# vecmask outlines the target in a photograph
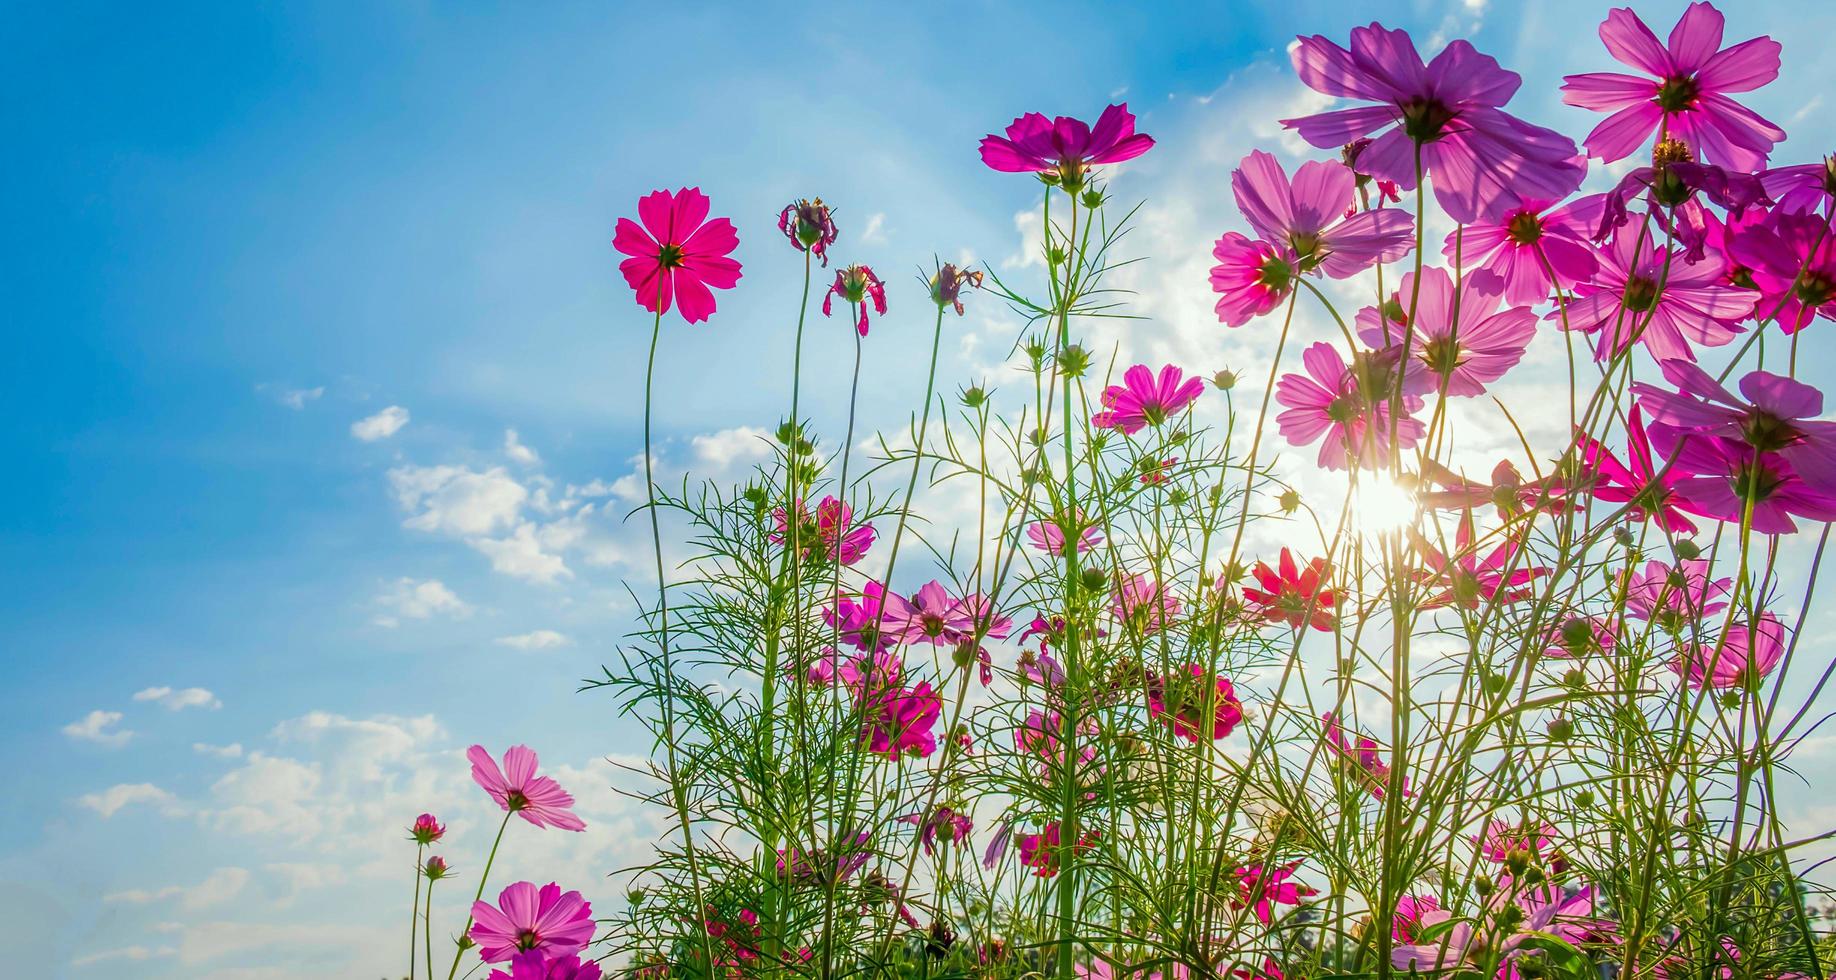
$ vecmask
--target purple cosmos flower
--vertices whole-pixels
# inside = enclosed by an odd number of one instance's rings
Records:
[[[1213,255],[1219,262],[1211,270],[1209,280],[1213,291],[1221,295],[1214,309],[1220,322],[1234,328],[1272,310],[1290,295],[1294,287],[1297,261],[1292,254],[1266,242],[1251,239],[1237,232],[1227,232],[1214,244]]]
[[[1676,439],[1670,454],[1676,468],[1686,475],[1676,483],[1676,491],[1690,512],[1729,523],[1743,523],[1750,513],[1752,529],[1763,534],[1795,533],[1794,515],[1820,522],[1836,521],[1836,495],[1829,490],[1832,484],[1807,480],[1779,453],[1760,451],[1745,443],[1731,439],[1692,433]]]
[[[1107,106],[1093,127],[1075,118],[1061,116],[1050,120],[1038,113],[1029,113],[1013,121],[1002,136],[988,135],[979,144],[984,163],[996,171],[1018,173],[1053,173],[1067,190],[1080,190],[1089,166],[1122,162],[1142,155],[1155,145],[1152,137],[1134,132],[1136,120],[1125,104]]]
[[[1156,580],[1146,575],[1134,574],[1119,578],[1111,604],[1111,611],[1118,619],[1131,624],[1138,632],[1144,635],[1156,632],[1167,625],[1180,613],[1181,605],[1180,600]]]
[[[1392,372],[1370,354],[1361,354],[1351,369],[1329,343],[1312,344],[1302,355],[1306,375],[1290,373],[1282,377],[1276,387],[1276,402],[1288,409],[1277,416],[1278,430],[1292,445],[1303,446],[1321,440],[1317,464],[1326,469],[1345,469],[1352,464],[1374,469],[1387,459],[1392,431],[1391,400],[1392,381],[1375,376]],[[1418,396],[1404,395],[1401,401],[1405,416],[1394,421],[1395,435],[1399,448],[1412,448],[1425,432],[1422,422],[1407,415],[1421,408],[1422,402]]]
[[[1706,160],[1746,172],[1761,170],[1772,147],[1786,135],[1779,128],[1727,96],[1752,91],[1776,79],[1780,63],[1780,44],[1763,36],[1722,49],[1724,18],[1710,3],[1692,3],[1671,32],[1666,46],[1630,8],[1613,9],[1599,28],[1599,36],[1615,60],[1653,76],[1649,78],[1617,73],[1589,73],[1565,77],[1563,101],[1585,109],[1612,113],[1583,140],[1591,154],[1609,163],[1632,155],[1655,130],[1685,142]]]
[[[1761,177],[1766,192],[1777,200],[1779,210],[1791,213],[1813,212],[1827,209],[1832,202],[1836,202],[1836,154],[1825,155],[1822,162],[1787,166],[1766,171]]]
[[[1481,922],[1508,921],[1514,924],[1507,935],[1491,928],[1476,929],[1471,921],[1462,919],[1437,932],[1430,941],[1393,947],[1392,964],[1397,969],[1433,974],[1445,971],[1469,970],[1472,963],[1489,963],[1499,956],[1499,978],[1523,976],[1513,963],[1530,950],[1522,948],[1525,941],[1540,933],[1571,943],[1579,943],[1596,928],[1591,885],[1568,897],[1560,885],[1549,883],[1527,886],[1513,882],[1508,875],[1500,877]],[[1416,925],[1423,932],[1448,923],[1455,918],[1451,912],[1436,909],[1420,914]],[[1506,919],[1498,914],[1514,903],[1519,911]]]
[[[520,952],[535,951],[549,958],[576,954],[591,941],[595,927],[590,906],[577,891],[562,892],[558,884],[551,883],[538,889],[532,882],[513,883],[501,892],[497,907],[481,900],[474,903],[471,914],[475,921],[469,934],[486,963],[505,962]]]
[[[1463,40],[1454,40],[1425,66],[1408,33],[1374,24],[1352,30],[1349,50],[1318,35],[1300,38],[1290,55],[1299,79],[1322,94],[1377,103],[1371,106],[1332,111],[1282,122],[1317,148],[1335,148],[1357,138],[1384,131],[1358,154],[1357,169],[1410,190],[1416,187],[1418,147],[1422,172],[1433,176],[1436,201],[1460,224],[1493,219],[1523,199],[1564,200],[1585,177],[1585,165],[1573,143],[1563,135],[1525,122],[1500,110],[1521,85],[1521,78]]]
[[[581,961],[576,954],[552,958],[535,949],[512,957],[510,961],[511,973],[506,973],[501,970],[494,970],[486,980],[601,980],[602,974],[599,964],[592,960]]]
[[[1654,219],[1691,247],[1686,256],[1691,263],[1703,259],[1702,227],[1705,210],[1697,194],[1736,217],[1755,207],[1768,207],[1774,204],[1759,176],[1731,171],[1716,165],[1695,162],[1673,140],[1659,143],[1660,165],[1632,170],[1611,190],[1602,196],[1603,208],[1594,237],[1601,240],[1631,220],[1626,202],[1644,196],[1651,204]]]
[[[1108,386],[1099,398],[1105,410],[1092,415],[1091,424],[1098,428],[1113,428],[1132,435],[1145,426],[1159,426],[1194,402],[1204,392],[1204,381],[1196,376],[1187,378],[1181,369],[1172,365],[1163,366],[1157,377],[1147,366],[1138,364],[1126,369],[1122,385]]]
[[[1592,496],[1602,502],[1631,504],[1630,513],[1636,520],[1651,520],[1667,533],[1693,534],[1697,527],[1683,515],[1676,487],[1684,475],[1663,466],[1654,458],[1641,407],[1634,404],[1627,419],[1627,458],[1623,463],[1601,442],[1582,431],[1577,431],[1577,444],[1585,470],[1593,476]]]
[[[876,538],[876,530],[869,524],[852,522],[852,508],[830,494],[819,503],[813,520],[802,500],[798,502],[799,525],[798,532],[801,555],[807,559],[814,557],[850,566],[861,560],[870,549]],[[786,544],[790,531],[786,510],[781,507],[774,510],[775,528],[768,537],[773,544]]]
[[[1764,316],[1777,309],[1778,324],[1788,334],[1807,327],[1814,317],[1836,320],[1836,230],[1827,218],[1814,214],[1774,213],[1768,221],[1751,225],[1735,235],[1734,252],[1750,267],[1753,280],[1761,295],[1756,309]]]
[[[832,218],[832,209],[819,198],[811,200],[798,199],[781,210],[778,226],[793,247],[817,257],[825,268],[828,260],[827,249],[839,236]]]
[[[1656,424],[1651,431],[1653,445],[1663,457],[1672,455],[1680,438],[1689,435],[1713,436],[1742,442],[1758,452],[1779,454],[1795,472],[1820,485],[1836,487],[1836,422],[1821,420],[1823,397],[1818,389],[1793,379],[1759,370],[1743,376],[1739,386],[1744,400],[1730,392],[1699,366],[1682,360],[1660,363],[1664,378],[1679,389],[1675,393],[1647,382],[1635,382],[1631,390]]]
[[[1628,616],[1653,623],[1666,631],[1674,634],[1726,608],[1725,597],[1731,592],[1731,579],[1726,577],[1710,580],[1710,563],[1703,559],[1678,560],[1674,566],[1655,560],[1648,562],[1643,570],[1632,575],[1628,582],[1625,607]]]
[[[1404,369],[1404,391],[1415,394],[1437,391],[1445,395],[1473,397],[1485,393],[1485,384],[1496,381],[1518,363],[1535,332],[1537,316],[1525,305],[1499,310],[1504,282],[1492,273],[1476,270],[1467,276],[1457,289],[1445,269],[1425,267],[1419,282],[1413,272],[1403,275],[1397,294],[1382,309],[1367,307],[1357,315],[1361,338],[1375,348],[1387,348],[1409,340],[1412,348]],[[1413,296],[1416,304],[1415,328],[1410,332],[1406,323],[1406,305]]]
[[[1493,272],[1504,280],[1504,299],[1513,305],[1536,303],[1549,298],[1553,287],[1566,289],[1591,279],[1598,265],[1590,235],[1598,223],[1603,197],[1595,194],[1555,208],[1552,200],[1520,200],[1491,221],[1465,227],[1447,236],[1442,252],[1448,261]]]
[[[928,758],[937,748],[936,738],[933,730],[941,713],[942,697],[925,682],[920,682],[914,689],[892,688],[868,692],[859,700],[864,719],[861,734],[862,741],[871,753],[895,760],[904,754]]]
[[[1418,609],[1432,609],[1454,606],[1477,610],[1483,603],[1507,605],[1529,600],[1533,594],[1528,584],[1550,572],[1550,568],[1533,565],[1519,556],[1523,548],[1520,534],[1502,533],[1503,540],[1481,558],[1477,548],[1478,532],[1471,512],[1466,512],[1458,523],[1452,554],[1445,554],[1417,530],[1411,527],[1407,534],[1425,565],[1415,575],[1426,589],[1439,591],[1418,599]]]
[[[929,814],[913,813],[896,818],[901,822],[917,826],[921,844],[927,857],[934,854],[936,842],[940,839],[946,843],[966,841],[973,827],[973,821],[968,815],[947,805],[940,805]]]
[[[1560,308],[1546,316],[1567,328],[1595,335],[1596,358],[1603,361],[1626,351],[1633,343],[1642,342],[1654,359],[1694,359],[1692,344],[1712,347],[1725,345],[1741,332],[1738,322],[1751,312],[1758,294],[1726,286],[1721,261],[1712,256],[1691,266],[1679,250],[1660,247],[1646,230],[1634,224],[1621,229],[1600,253],[1601,264],[1591,282],[1577,285],[1575,299],[1566,305],[1566,320]]]
[[[469,748],[467,755],[472,764],[472,777],[505,811],[517,813],[533,825],[575,831],[585,830],[585,822],[573,813],[574,799],[550,777],[537,775],[538,755],[526,746],[512,746],[504,752],[502,772],[487,750],[479,744]]]
[[[1300,165],[1291,181],[1275,157],[1258,149],[1250,153],[1232,174],[1231,183],[1238,207],[1259,235],[1268,241],[1286,244],[1303,272],[1317,269],[1333,279],[1352,276],[1376,263],[1393,261],[1408,253],[1413,244],[1413,218],[1398,208],[1381,208],[1346,214],[1355,199],[1355,176],[1350,169],[1336,162],[1309,161]]]
[[[858,305],[857,331],[862,338],[868,335],[869,325],[867,307],[870,302],[876,314],[882,316],[888,311],[884,284],[869,266],[855,264],[837,271],[836,277],[824,297],[822,311],[825,316],[832,316],[832,301],[839,296],[845,303]]]
[[[1788,632],[1783,623],[1771,613],[1762,613],[1753,621],[1735,621],[1717,643],[1706,642],[1694,645],[1673,664],[1673,668],[1686,677],[1691,687],[1701,688],[1707,686],[1724,689],[1755,687],[1760,679],[1770,674],[1781,660],[1788,645]]]

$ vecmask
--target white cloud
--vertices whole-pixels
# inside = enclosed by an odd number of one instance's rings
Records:
[[[410,414],[404,407],[392,405],[376,413],[351,424],[350,429],[351,434],[360,441],[373,442],[391,437],[409,422]]]
[[[173,947],[150,947],[137,945],[101,950],[74,958],[70,962],[71,967],[78,968],[123,961],[132,962],[143,962],[153,959],[171,957],[177,955],[177,949]]]
[[[375,599],[377,605],[391,611],[380,615],[374,620],[377,625],[392,628],[398,625],[401,618],[427,620],[440,613],[461,619],[470,614],[471,608],[438,579],[419,580],[403,577],[390,584],[389,589]]]
[[[120,784],[98,793],[85,794],[77,800],[79,804],[94,811],[106,820],[125,808],[139,804],[159,806],[166,812],[171,813],[178,811],[177,800],[172,794],[150,783]]]
[[[192,747],[194,751],[200,754],[226,759],[240,758],[243,754],[243,746],[238,742],[220,746],[203,743],[193,743]]]
[[[697,457],[703,463],[724,469],[738,462],[761,461],[769,457],[772,451],[772,434],[763,428],[742,426],[692,437],[691,442]],[[643,457],[639,455],[636,461],[641,465]],[[642,486],[640,481],[638,487],[641,497]]]
[[[326,390],[323,385],[310,388],[292,388],[287,386],[269,383],[256,385],[256,390],[269,395],[278,404],[296,411],[302,411],[309,402],[315,401],[322,397]]]
[[[885,228],[886,215],[882,212],[877,212],[868,216],[865,226],[858,235],[858,241],[863,244],[884,244],[888,240]]]
[[[102,901],[111,904],[143,905],[176,900],[183,908],[190,910],[203,909],[224,903],[238,896],[250,880],[250,872],[240,867],[225,867],[217,869],[196,886],[169,886],[155,890],[132,889],[105,894]]]
[[[463,466],[444,465],[431,467],[406,466],[390,470],[388,476],[400,506],[413,513],[403,524],[411,529],[468,537],[489,535],[515,523],[528,496],[528,490],[501,467],[479,472]]]
[[[115,748],[123,746],[134,737],[135,732],[115,727],[124,716],[119,712],[92,710],[83,719],[63,726],[62,733],[70,738]]]
[[[540,456],[532,449],[520,441],[517,431],[513,427],[505,430],[503,450],[506,456],[513,461],[525,466],[536,466],[540,464]]]
[[[567,645],[570,641],[567,636],[557,631],[549,629],[538,629],[527,633],[500,637],[495,642],[501,645],[525,651],[547,649]]]
[[[197,687],[178,689],[167,686],[148,687],[135,693],[132,697],[135,702],[155,702],[172,711],[180,711],[190,708],[216,709],[221,707],[221,702],[209,690]]]
[[[561,556],[546,549],[544,540],[557,525],[548,525],[540,529],[534,523],[522,522],[508,537],[473,539],[469,544],[489,558],[495,571],[542,584],[551,584],[558,579],[572,577],[572,573]]]

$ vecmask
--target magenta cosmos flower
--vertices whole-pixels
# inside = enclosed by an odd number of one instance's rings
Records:
[[[836,277],[824,297],[822,309],[825,316],[832,316],[832,301],[839,296],[844,303],[856,305],[857,309],[856,328],[860,336],[865,337],[869,331],[868,305],[871,304],[876,314],[882,316],[887,312],[887,304],[884,284],[869,266],[855,264],[837,271]]]
[[[980,143],[980,153],[985,164],[997,171],[1015,173],[1054,173],[1063,186],[1072,191],[1080,189],[1089,166],[1122,162],[1142,155],[1154,146],[1153,138],[1135,132],[1136,119],[1125,104],[1107,106],[1093,127],[1075,118],[1061,116],[1049,120],[1040,113],[1029,113],[1013,121],[1002,136],[988,135]]]
[[[1737,233],[1733,249],[1750,269],[1751,276],[1761,295],[1756,310],[1762,315],[1775,315],[1784,333],[1793,333],[1809,325],[1816,316],[1836,321],[1836,230],[1828,219],[1818,215],[1777,213],[1764,223],[1756,223]]]
[[[1212,289],[1221,296],[1214,308],[1219,321],[1230,327],[1239,327],[1256,317],[1268,313],[1293,292],[1296,260],[1291,253],[1267,242],[1251,239],[1237,232],[1227,232],[1214,244],[1213,255],[1219,262],[1211,270],[1209,279]]]
[[[594,931],[591,907],[576,890],[563,893],[558,884],[551,883],[538,889],[532,882],[513,883],[501,892],[496,907],[482,900],[475,902],[472,911],[474,923],[469,934],[485,961],[493,963],[511,960],[516,954],[534,951],[551,958],[579,953],[591,941]]]
[[[1762,175],[1762,182],[1766,193],[1778,201],[1778,210],[1790,213],[1800,213],[1827,210],[1829,204],[1836,201],[1836,154],[1828,154],[1818,163],[1792,165],[1769,170]]]
[[[741,277],[741,264],[728,256],[738,245],[737,233],[728,218],[708,219],[710,200],[696,188],[685,188],[674,193],[658,190],[640,199],[638,206],[639,223],[623,217],[616,224],[613,248],[629,257],[618,268],[635,291],[638,304],[652,313],[667,313],[673,301],[687,323],[706,321],[716,311],[712,288],[731,289]]]
[[[861,560],[870,549],[876,538],[876,531],[870,524],[853,522],[851,508],[830,494],[819,503],[813,521],[801,500],[798,505],[800,525],[798,531],[800,549],[804,558],[818,557],[826,561],[835,561],[849,567]],[[782,545],[787,541],[789,530],[785,508],[774,510],[775,529],[770,536],[772,543]]]
[[[480,745],[473,745],[466,753],[472,764],[472,777],[505,811],[516,813],[535,826],[577,831],[585,830],[585,822],[573,813],[574,798],[549,777],[536,775],[538,755],[526,746],[511,746],[504,754],[502,772],[489,752]]]
[[[1533,593],[1528,584],[1551,571],[1547,567],[1533,566],[1518,558],[1522,547],[1517,534],[1505,532],[1501,542],[1481,558],[1474,540],[1478,534],[1470,511],[1458,523],[1452,556],[1444,554],[1417,530],[1411,528],[1407,533],[1426,566],[1415,573],[1418,580],[1427,590],[1439,590],[1418,600],[1418,609],[1433,609],[1454,606],[1475,610],[1485,603],[1514,604],[1530,598]]]
[[[1559,885],[1548,883],[1532,886],[1513,883],[1509,876],[1501,876],[1480,922],[1506,921],[1514,924],[1509,932],[1495,928],[1476,930],[1470,919],[1454,920],[1452,913],[1442,910],[1425,911],[1417,920],[1420,931],[1433,930],[1434,939],[1414,944],[1396,946],[1392,951],[1392,965],[1398,969],[1437,975],[1447,971],[1472,972],[1473,966],[1497,961],[1499,979],[1523,977],[1514,963],[1532,949],[1523,947],[1524,942],[1541,933],[1574,945],[1599,928],[1593,916],[1593,902],[1591,885],[1569,897]],[[1498,914],[1510,905],[1517,905],[1517,912],[1507,916]]]
[[[1750,515],[1750,527],[1761,534],[1786,534],[1796,532],[1795,516],[1818,522],[1836,521],[1836,496],[1829,483],[1808,481],[1782,454],[1757,450],[1741,441],[1692,433],[1681,437],[1670,452],[1674,467],[1686,475],[1676,483],[1676,491],[1690,512],[1728,523],[1744,524]]]
[[[1737,440],[1762,453],[1776,453],[1805,477],[1825,487],[1836,486],[1836,422],[1819,419],[1823,411],[1823,395],[1818,389],[1791,378],[1763,371],[1748,372],[1738,384],[1744,399],[1733,394],[1700,367],[1687,361],[1669,361],[1659,364],[1665,379],[1678,388],[1673,392],[1646,382],[1635,382],[1631,389],[1655,423],[1651,428],[1652,445],[1664,456],[1671,456],[1679,439],[1690,434]]]
[[[953,646],[977,636],[998,639],[1005,638],[1011,630],[1011,620],[997,616],[983,596],[971,595],[959,598],[952,596],[940,582],[933,581],[923,586],[908,599],[891,592],[884,593],[885,617],[883,629],[903,642],[914,643],[927,642],[937,646]]]
[[[1701,688],[1707,686],[1723,689],[1753,687],[1776,668],[1788,645],[1787,629],[1779,619],[1770,613],[1762,613],[1756,620],[1739,621],[1731,625],[1718,643],[1707,642],[1695,645],[1672,666],[1687,679],[1691,687]]]
[[[863,692],[860,705],[864,715],[861,737],[870,752],[895,760],[904,755],[927,757],[936,750],[937,744],[934,729],[941,712],[942,696],[926,682],[921,682],[913,689],[894,688]]]
[[[1306,85],[1326,95],[1377,103],[1370,106],[1338,110],[1282,121],[1317,148],[1337,148],[1353,140],[1383,131],[1358,153],[1357,170],[1412,190],[1417,184],[1416,154],[1419,147],[1422,172],[1433,176],[1436,200],[1457,223],[1495,218],[1522,199],[1563,200],[1580,185],[1586,170],[1573,143],[1559,133],[1527,123],[1501,110],[1521,84],[1521,78],[1463,40],[1455,40],[1425,65],[1406,31],[1386,29],[1376,23],[1352,30],[1349,50],[1321,36],[1302,37],[1290,52],[1295,71]]]
[[[486,980],[601,980],[602,972],[598,962],[591,960],[582,961],[576,954],[552,958],[533,950],[513,956],[510,961],[511,971],[494,970]]]
[[[778,226],[794,248],[808,253],[820,259],[823,266],[827,266],[827,249],[839,235],[832,218],[832,210],[819,198],[811,200],[798,199],[781,210]]]
[[[918,835],[925,854],[929,856],[934,855],[937,840],[947,843],[967,841],[974,824],[969,815],[948,805],[941,805],[932,810],[928,816],[922,813],[912,813],[897,817],[898,821],[911,824],[918,828]]]
[[[1710,562],[1703,559],[1678,560],[1675,566],[1654,560],[1629,578],[1624,609],[1628,616],[1650,622],[1669,633],[1678,634],[1727,607],[1725,599],[1731,591],[1731,577],[1709,579]]]
[[[1629,514],[1636,520],[1650,520],[1669,533],[1692,534],[1697,527],[1684,515],[1676,488],[1684,474],[1661,464],[1654,456],[1641,408],[1635,404],[1629,413],[1626,428],[1626,459],[1623,463],[1603,443],[1584,432],[1577,431],[1577,442],[1585,469],[1593,477],[1592,496],[1601,502],[1630,504]]]
[[[1537,317],[1528,307],[1518,306],[1500,310],[1504,282],[1492,273],[1477,270],[1467,275],[1458,288],[1445,270],[1431,267],[1423,269],[1418,291],[1414,272],[1403,275],[1398,291],[1382,309],[1367,307],[1357,315],[1361,339],[1376,348],[1388,348],[1409,339],[1411,347],[1404,373],[1404,390],[1416,394],[1438,392],[1444,395],[1474,397],[1485,393],[1485,384],[1496,381],[1518,363],[1535,332]],[[1406,304],[1412,296],[1416,302],[1415,330],[1408,330]]]
[[[1316,630],[1330,632],[1334,626],[1337,596],[1330,584],[1330,568],[1325,558],[1316,556],[1302,569],[1290,549],[1283,547],[1278,560],[1278,570],[1260,560],[1251,572],[1260,588],[1244,587],[1243,598],[1268,622],[1283,622],[1295,628],[1310,626]]]
[[[1145,426],[1159,426],[1194,402],[1204,392],[1204,382],[1196,376],[1187,378],[1181,369],[1172,365],[1163,366],[1157,377],[1147,366],[1139,364],[1126,369],[1122,385],[1108,386],[1099,398],[1105,410],[1092,415],[1091,424],[1098,428],[1113,428],[1132,435]]]
[[[1375,798],[1382,799],[1387,789],[1391,768],[1382,761],[1380,745],[1374,740],[1361,734],[1357,737],[1355,745],[1347,738],[1336,713],[1329,712],[1322,716],[1324,741],[1328,750],[1338,758],[1342,768]],[[1405,782],[1401,790],[1405,798],[1414,795]]]
[[[1567,289],[1591,279],[1598,265],[1590,236],[1600,220],[1604,197],[1593,194],[1558,207],[1551,201],[1538,199],[1520,200],[1490,221],[1466,226],[1447,236],[1442,252],[1448,261],[1494,273],[1503,279],[1505,300],[1512,304],[1533,304],[1548,299],[1554,288]]]
[[[1642,343],[1655,360],[1678,358],[1694,361],[1694,346],[1723,347],[1742,331],[1739,322],[1751,313],[1759,294],[1727,285],[1721,260],[1712,256],[1690,265],[1680,249],[1668,249],[1653,241],[1649,231],[1634,223],[1621,228],[1610,243],[1599,252],[1600,265],[1592,281],[1576,286],[1575,299],[1545,317],[1568,329],[1593,334],[1596,358],[1605,361],[1626,351],[1633,343]]]
[[[1232,174],[1232,186],[1238,207],[1259,235],[1269,241],[1285,244],[1295,257],[1301,273],[1317,269],[1332,278],[1347,278],[1379,262],[1396,261],[1413,247],[1413,218],[1397,208],[1353,209],[1356,175],[1338,162],[1308,161],[1299,166],[1292,181],[1273,156],[1259,149],[1251,152]]]
[[[1722,49],[1724,16],[1708,2],[1691,3],[1663,45],[1631,8],[1613,9],[1599,28],[1599,36],[1613,58],[1652,77],[1612,73],[1592,73],[1566,76],[1563,87],[1565,103],[1610,114],[1584,140],[1590,154],[1610,163],[1633,154],[1657,130],[1684,141],[1706,160],[1746,172],[1762,169],[1773,146],[1786,135],[1778,127],[1727,96],[1752,91],[1776,79],[1780,64],[1780,45],[1769,37],[1759,37]]]
[[[824,622],[839,631],[841,640],[861,650],[890,648],[898,638],[896,631],[887,629],[885,620],[887,613],[885,598],[889,593],[878,581],[869,581],[864,585],[861,596],[857,598],[838,594],[835,607],[823,610]]]
[[[1156,632],[1168,625],[1178,616],[1182,606],[1179,599],[1154,578],[1139,573],[1119,577],[1111,604],[1111,612],[1120,620],[1133,626],[1142,635]]]
[[[1293,445],[1304,446],[1320,440],[1317,464],[1326,469],[1346,469],[1352,464],[1374,469],[1388,459],[1392,430],[1390,369],[1379,362],[1379,355],[1360,354],[1354,367],[1349,368],[1331,344],[1320,342],[1309,347],[1302,356],[1305,375],[1292,373],[1283,376],[1276,386],[1276,401],[1287,409],[1277,416],[1278,430]],[[1422,406],[1420,397],[1405,394],[1401,400],[1405,415],[1393,423],[1398,448],[1412,448],[1425,432],[1423,423],[1407,415]]]
[[[1272,868],[1259,864],[1237,867],[1233,873],[1237,879],[1238,897],[1231,902],[1236,909],[1252,908],[1258,921],[1265,925],[1272,923],[1278,905],[1298,906],[1317,893],[1315,889],[1295,883],[1291,879],[1300,862],[1296,862]]]
[[[1147,686],[1149,716],[1167,724],[1176,736],[1196,744],[1203,738],[1217,740],[1226,737],[1243,718],[1242,706],[1230,681],[1222,677],[1215,677],[1200,664],[1192,663],[1167,678],[1151,678]]]

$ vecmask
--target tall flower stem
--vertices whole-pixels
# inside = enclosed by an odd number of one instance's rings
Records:
[[[700,872],[688,810],[686,793],[677,758],[674,708],[675,682],[673,659],[670,649],[668,597],[661,542],[659,510],[653,470],[654,454],[652,428],[654,376],[662,313],[659,307],[653,320],[653,330],[648,353],[644,387],[643,452],[648,511],[653,543],[654,566],[658,592],[657,642],[665,687],[660,703],[667,777],[670,781],[672,800],[682,838],[685,858],[688,864],[697,910],[705,908]],[[713,964],[711,940],[701,928],[701,944],[706,963]]]
[[[481,899],[494,859],[505,833],[509,821],[514,811],[506,809],[505,816],[495,837],[479,880],[472,905],[475,906]],[[456,974],[458,966],[468,945],[467,937],[475,920],[468,907],[468,916],[456,942],[457,949],[447,980],[451,980]]]
[[[1073,697],[1065,697],[1062,739],[1065,755],[1063,776],[1064,792],[1060,815],[1061,871],[1057,899],[1058,938],[1056,975],[1064,980],[1074,977],[1076,890],[1076,844],[1080,837],[1077,821],[1077,752],[1076,737],[1079,723]],[[1078,204],[1076,197],[1069,194],[1071,207],[1065,288],[1059,296],[1057,371],[1061,380],[1063,465],[1065,470],[1064,514],[1077,514],[1076,481],[1074,467],[1073,430],[1071,420],[1073,379],[1066,366],[1069,338],[1069,318],[1074,296],[1076,262],[1081,261],[1081,253],[1072,254],[1077,248]],[[1079,676],[1079,627],[1067,607],[1065,648],[1067,685]],[[1067,546],[1063,550],[1065,561],[1064,592],[1069,606],[1079,585],[1079,548]]]
[[[419,921],[419,912],[423,861],[425,845],[417,845],[417,854],[414,873],[415,881],[414,897],[411,907],[410,962],[409,980],[414,980],[416,967],[415,956],[417,941],[417,928]]]
[[[422,934],[424,955],[427,973],[427,977],[431,980],[433,976],[431,914],[433,890],[436,881],[430,877],[427,887],[424,911],[422,918]],[[411,980],[412,980],[412,949],[411,951]]]

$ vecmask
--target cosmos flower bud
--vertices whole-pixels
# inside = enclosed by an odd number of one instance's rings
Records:
[[[1087,208],[1093,210],[1101,208],[1106,200],[1105,195],[1100,191],[1093,188],[1085,191],[1080,198],[1081,203]]]
[[[1546,729],[1549,736],[1552,740],[1557,742],[1566,741],[1574,735],[1574,724],[1566,718],[1559,717],[1550,720],[1547,724]]]
[[[419,815],[410,829],[411,840],[422,846],[430,845],[442,839],[446,830],[432,814],[424,813]]]
[[[1065,376],[1072,377],[1081,377],[1088,371],[1090,360],[1088,352],[1078,345],[1071,345],[1064,348],[1059,354],[1057,360],[1058,366]]]
[[[1581,790],[1575,794],[1574,801],[1576,807],[1581,808],[1591,807],[1595,801],[1592,791],[1587,790]]]
[[[442,879],[448,875],[450,868],[446,861],[441,856],[432,856],[424,863],[423,873],[430,881]]]
[[[1107,589],[1107,577],[1103,569],[1093,567],[1084,569],[1081,574],[1081,584],[1086,591],[1093,593],[1101,593]]]
[[[1674,552],[1679,559],[1687,561],[1698,559],[1701,555],[1701,549],[1693,540],[1681,539],[1674,544]]]
[[[1238,379],[1237,373],[1228,369],[1217,371],[1210,380],[1215,388],[1226,391],[1233,389]]]
[[[979,386],[971,386],[961,391],[959,399],[963,406],[971,409],[978,408],[986,402],[987,398],[986,392]]]
[[[1291,514],[1295,513],[1301,505],[1301,495],[1296,491],[1290,489],[1282,493],[1278,498],[1278,504],[1284,513]]]

